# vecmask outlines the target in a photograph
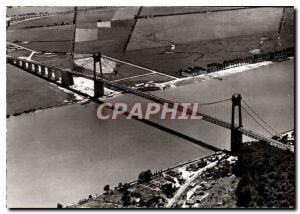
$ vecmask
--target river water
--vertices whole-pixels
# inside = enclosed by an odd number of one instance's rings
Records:
[[[76,104],[60,108],[54,108],[22,116],[7,118],[7,207],[55,207],[58,202],[65,204],[74,202],[91,194],[101,193],[105,184],[115,185],[119,182],[124,182],[136,179],[141,170],[150,169],[155,170],[169,167],[178,163],[203,156],[211,153],[211,151],[137,121],[124,119],[116,120],[100,121],[96,116],[97,105],[92,103],[85,105]],[[294,60],[284,61],[225,77],[224,81],[216,80],[210,80],[203,82],[155,92],[156,95],[180,102],[206,102],[231,97],[233,93],[241,93],[244,99],[280,132],[286,131],[294,128]],[[198,120],[174,121],[168,120],[158,122],[175,129],[220,148],[229,148],[230,131]],[[122,101],[131,102],[147,102],[130,94],[113,99],[112,102]]]

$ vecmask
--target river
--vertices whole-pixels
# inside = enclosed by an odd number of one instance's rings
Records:
[[[147,169],[155,170],[169,167],[178,163],[203,156],[211,153],[211,151],[134,120],[116,120],[100,121],[96,116],[97,104],[90,103],[86,105],[75,104],[59,108],[54,108],[17,117],[7,118],[7,207],[55,207],[58,202],[65,204],[74,202],[91,194],[101,193],[105,184],[115,185],[119,182],[124,182],[136,179],[140,171]],[[207,102],[230,97],[235,93],[241,93],[244,99],[280,132],[286,131],[294,128],[294,60],[284,61],[225,77],[223,81],[213,79],[199,83],[153,92],[156,95],[180,102]],[[229,147],[230,132],[226,130],[199,120],[174,121],[168,120],[158,122],[223,149]],[[124,101],[129,102],[147,102],[132,95],[123,95],[112,100],[112,102]]]

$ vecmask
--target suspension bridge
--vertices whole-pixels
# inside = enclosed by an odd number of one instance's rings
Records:
[[[274,136],[278,136],[281,134],[265,120],[262,117],[244,98],[243,100],[240,94],[234,94],[233,96],[228,98],[206,103],[199,103],[200,111],[195,114],[199,116],[202,116],[203,120],[221,127],[231,130],[231,150],[233,153],[237,153],[243,141],[243,135],[253,139],[267,143],[280,149],[294,151],[294,147],[289,145],[284,144],[271,138]],[[156,96],[152,94],[140,91],[113,81],[102,78],[102,74],[96,74],[96,63],[100,63],[100,71],[102,67],[101,62],[101,57],[113,60],[113,58],[102,56],[98,56],[93,59],[94,67],[94,74],[88,74],[74,70],[68,70],[68,71],[57,68],[46,66],[36,62],[23,59],[9,57],[8,62],[27,71],[46,77],[55,81],[60,81],[63,86],[67,88],[73,84],[73,76],[83,77],[94,81],[94,98],[98,98],[104,95],[104,86],[135,95],[162,105],[167,104],[170,108],[174,106],[176,102]],[[184,107],[179,103],[177,111],[183,111]],[[191,109],[187,109],[185,114],[190,115],[193,113]],[[116,59],[119,63],[121,61]]]

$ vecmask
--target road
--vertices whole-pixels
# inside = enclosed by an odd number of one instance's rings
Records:
[[[200,170],[187,181],[184,185],[180,187],[178,191],[176,193],[174,197],[170,200],[166,206],[166,208],[168,208],[172,207],[172,206],[178,199],[187,188],[190,184],[192,182],[201,174],[209,168],[215,167],[218,162],[219,161],[214,161],[216,162],[213,162],[209,164],[205,167]],[[224,156],[223,154],[222,158]]]

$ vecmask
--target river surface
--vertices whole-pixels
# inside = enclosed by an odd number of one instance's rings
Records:
[[[7,207],[55,207],[58,202],[65,204],[74,202],[91,194],[101,193],[105,184],[115,185],[119,182],[124,182],[136,179],[140,171],[147,169],[156,170],[169,167],[181,162],[211,154],[211,151],[137,121],[124,119],[101,121],[96,117],[97,105],[91,103],[86,105],[77,104],[59,108],[54,108],[17,117],[12,117],[7,120]],[[294,60],[284,61],[225,77],[223,81],[217,80],[211,80],[170,89],[153,93],[159,96],[180,102],[207,102],[230,97],[235,93],[241,93],[244,99],[278,131],[283,132],[294,128]],[[203,121],[195,120],[157,121],[157,122],[223,149],[228,149],[230,144],[230,132],[226,129],[211,125]],[[130,103],[147,101],[131,95],[125,95],[111,100],[112,102],[125,101]]]

